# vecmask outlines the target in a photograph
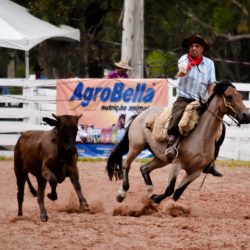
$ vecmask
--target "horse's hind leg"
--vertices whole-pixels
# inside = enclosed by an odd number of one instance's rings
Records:
[[[173,198],[176,202],[179,199],[182,194],[189,184],[190,184],[200,175],[201,171],[197,171],[195,172],[194,172],[190,174],[186,174],[182,181],[181,182],[178,187],[175,191],[173,195]]]
[[[164,162],[155,157],[152,160],[139,168],[141,172],[147,187],[147,191],[148,197],[151,197],[153,192],[153,184],[150,176],[150,172],[155,169],[163,167],[166,165],[166,162]]]
[[[124,200],[129,189],[129,177],[128,175],[132,161],[135,159],[144,148],[144,145],[140,147],[136,147],[136,149],[131,150],[130,148],[128,154],[128,155],[124,165],[122,169],[123,173],[123,182],[117,194],[116,199],[118,202],[122,202]]]

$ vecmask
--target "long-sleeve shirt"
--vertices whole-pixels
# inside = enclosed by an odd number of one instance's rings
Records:
[[[189,69],[184,77],[180,77],[178,78],[177,89],[177,96],[178,96],[190,99],[197,99],[201,98],[202,100],[206,98],[205,97],[208,87],[208,85],[213,83],[216,81],[215,70],[214,62],[210,59],[204,56],[202,61],[199,65],[195,66],[192,67],[190,71]],[[187,54],[184,54],[178,61],[178,66],[181,67],[188,64],[188,59]]]

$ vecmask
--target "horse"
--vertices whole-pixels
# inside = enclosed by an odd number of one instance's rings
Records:
[[[153,155],[153,159],[140,167],[140,170],[145,182],[147,189],[147,193],[151,201],[158,204],[168,196],[172,196],[173,200],[177,201],[185,190],[202,172],[204,168],[214,160],[214,154],[216,154],[215,143],[224,115],[232,116],[238,125],[250,123],[250,115],[243,101],[242,95],[238,92],[230,80],[225,80],[216,83],[212,93],[206,102],[202,106],[198,123],[188,136],[180,138],[178,146],[178,154],[172,162],[166,158],[165,153],[167,147],[166,143],[157,141],[152,135],[152,129],[147,127],[147,121],[154,117],[158,116],[163,112],[163,107],[154,106],[142,112],[134,117],[127,128],[123,138],[112,151],[107,160],[106,170],[110,180],[114,177],[123,180],[122,184],[118,191],[116,198],[117,202],[122,202],[125,198],[130,187],[129,180],[129,170],[134,159],[145,149],[149,149]],[[149,173],[155,169],[163,167],[172,163],[169,169],[168,182],[164,194],[153,194],[153,184]],[[182,168],[186,173],[184,177],[177,188],[175,186],[178,174]],[[123,162],[123,155],[128,154],[124,164]]]
[[[55,119],[44,117],[43,121],[54,127],[52,130],[46,131],[39,130],[27,131],[21,134],[14,148],[14,170],[17,184],[18,216],[22,216],[23,214],[22,208],[24,193],[25,182],[27,181],[33,195],[37,195],[37,199],[40,209],[40,218],[42,222],[48,221],[48,217],[46,209],[44,205],[44,192],[48,181],[52,189],[48,196],[51,200],[56,200],[57,198],[56,188],[58,183],[62,183],[66,177],[69,177],[77,194],[80,204],[80,208],[83,210],[89,210],[87,202],[81,191],[81,186],[79,180],[79,174],[77,166],[77,162],[78,156],[75,143],[78,121],[81,115],[78,116],[66,115],[59,116],[52,114]],[[34,189],[28,177],[28,172],[35,176],[38,184],[38,192]]]

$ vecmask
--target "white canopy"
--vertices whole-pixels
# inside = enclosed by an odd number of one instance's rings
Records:
[[[8,0],[0,0],[0,47],[4,47],[9,48],[22,50],[26,51],[26,78],[28,74],[29,62],[28,51],[35,46],[45,40],[52,38],[63,40],[73,40],[80,41],[80,31],[71,27],[63,25],[59,27],[53,25],[49,23],[39,19],[29,13],[27,9],[15,3]]]

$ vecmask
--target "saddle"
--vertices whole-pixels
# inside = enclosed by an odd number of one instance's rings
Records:
[[[152,130],[152,135],[157,141],[162,142],[167,142],[168,137],[167,132],[169,121],[171,117],[171,108],[167,107],[166,107],[160,115],[156,115],[152,117],[146,121],[146,127]],[[197,124],[199,119],[198,110],[198,109],[200,105],[199,101],[194,101],[192,102],[186,106],[184,113],[179,123],[179,130],[181,135],[185,137],[186,136],[194,129]]]

